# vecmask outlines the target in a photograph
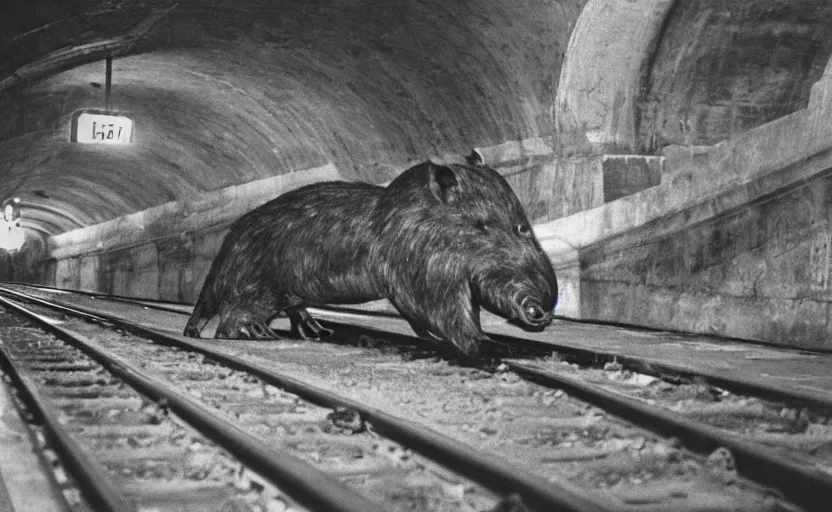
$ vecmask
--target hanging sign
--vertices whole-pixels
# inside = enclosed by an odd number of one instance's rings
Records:
[[[76,112],[72,117],[71,130],[71,141],[83,143],[123,144],[132,142],[133,130],[133,120],[125,114],[102,110],[88,109]]]

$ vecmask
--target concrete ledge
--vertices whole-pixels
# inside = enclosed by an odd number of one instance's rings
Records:
[[[581,254],[588,254],[594,250],[602,248],[606,250],[624,249],[638,243],[645,243],[658,238],[690,227],[716,217],[744,207],[774,194],[782,193],[792,188],[800,186],[815,178],[821,178],[832,171],[832,148],[799,163],[787,167],[778,172],[767,174],[746,183],[730,188],[700,202],[644,223],[624,232],[584,245],[581,249]]]
[[[817,107],[811,111],[803,110],[749,131],[741,136],[710,147],[689,147],[673,146],[665,149],[665,160],[662,172],[661,184],[605,204],[545,223],[537,227],[538,236],[544,241],[553,237],[566,242],[569,248],[581,248],[609,238],[665,216],[682,211],[698,203],[705,202],[740,185],[757,180],[812,159],[832,149],[832,128],[826,108]],[[725,210],[724,206],[714,205],[713,215]],[[562,260],[569,256],[551,254],[555,259]]]
[[[134,246],[161,238],[177,236],[184,232],[200,230],[229,223],[248,211],[286,191],[316,182],[344,179],[332,163],[323,166],[238,185],[203,194],[193,200],[175,201],[98,224],[50,237],[48,251],[51,257],[59,260],[99,252]]]
[[[536,137],[515,141],[508,141],[494,146],[486,147],[478,147],[474,148],[483,158],[484,163],[490,165],[494,165],[515,160],[531,157],[540,157],[552,155],[553,151],[550,143],[543,138]]]

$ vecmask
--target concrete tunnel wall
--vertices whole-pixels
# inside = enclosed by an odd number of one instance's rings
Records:
[[[678,146],[666,148],[661,184],[611,202],[536,227],[561,271],[559,277],[573,300],[575,316],[661,328],[720,335],[805,347],[830,347],[831,268],[829,255],[832,205],[832,62],[821,80],[813,86],[808,107],[713,146]]]
[[[737,329],[747,312],[719,310],[734,320],[704,323],[693,307],[659,319],[649,293],[619,292],[625,279],[600,277],[609,265],[662,288],[658,265],[644,265],[644,253],[621,249],[623,232],[641,233],[644,223],[706,204],[764,175],[816,155],[814,148],[775,146],[788,156],[780,159],[755,142],[755,127],[785,134],[765,124],[803,109],[831,51],[832,29],[820,22],[832,8],[822,2],[777,3],[652,0],[644,4],[619,0],[439,3],[425,2],[284,2],[285,11],[271,12],[268,3],[248,3],[246,9],[220,3],[183,5],[159,18],[151,31],[115,61],[117,107],[134,112],[142,136],[118,154],[65,144],[65,122],[75,109],[101,101],[102,63],[79,65],[18,88],[4,99],[16,122],[3,124],[0,145],[25,201],[36,202],[36,192],[46,190],[55,215],[43,209],[32,222],[50,259],[17,256],[17,276],[61,286],[191,302],[229,222],[251,207],[307,180],[341,178],[385,182],[409,165],[429,156],[455,160],[475,145],[509,179],[534,220],[564,284],[560,311],[568,315],[786,342],[793,331],[801,344],[817,344],[816,332],[781,319],[776,328]],[[664,287],[720,295],[720,289],[696,287],[701,273],[677,264],[681,276]],[[724,163],[713,157],[730,147],[748,154],[752,163]],[[726,256],[731,265],[758,267],[764,255],[742,259]],[[760,154],[783,166],[761,171]],[[807,131],[802,115],[790,129]],[[719,64],[730,59],[747,64],[730,68]],[[761,290],[746,289],[754,302]],[[721,146],[697,147],[727,139]]]

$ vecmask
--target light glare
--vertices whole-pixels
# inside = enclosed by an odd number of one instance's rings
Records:
[[[25,241],[25,234],[23,228],[20,227],[18,221],[8,221],[4,220],[0,222],[0,248],[9,252],[13,252],[21,249]]]

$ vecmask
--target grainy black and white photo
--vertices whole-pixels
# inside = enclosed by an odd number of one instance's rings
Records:
[[[806,0],[9,0],[0,24],[0,512],[832,512],[832,22],[832,1]]]

